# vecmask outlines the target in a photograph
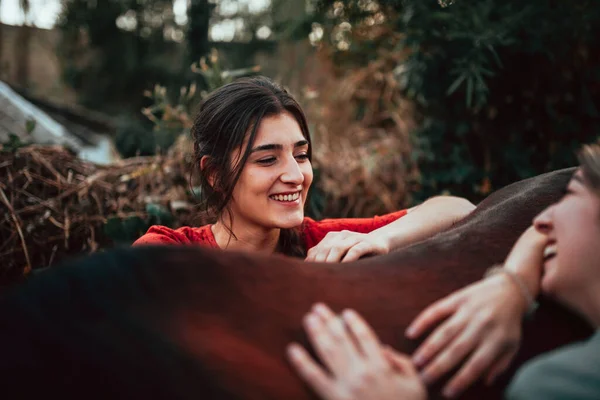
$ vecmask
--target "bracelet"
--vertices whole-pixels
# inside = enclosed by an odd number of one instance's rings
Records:
[[[517,274],[512,271],[506,269],[502,265],[498,264],[491,267],[485,272],[484,277],[485,278],[501,273],[505,274],[514,284],[516,284],[527,303],[527,309],[525,314],[525,318],[527,318],[534,314],[539,305],[530,292],[528,288],[523,281]]]

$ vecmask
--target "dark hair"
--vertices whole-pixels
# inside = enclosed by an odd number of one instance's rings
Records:
[[[263,76],[239,79],[223,86],[211,93],[202,103],[192,126],[191,133],[194,143],[195,163],[199,169],[202,156],[209,156],[200,175],[201,198],[205,205],[207,214],[213,217],[219,217],[229,206],[234,188],[238,181],[254,143],[258,129],[263,118],[287,112],[293,116],[299,125],[303,135],[309,143],[308,158],[312,160],[309,131],[305,116],[299,104],[286,90]],[[306,249],[300,238],[299,228],[282,229],[276,251],[286,255],[301,257],[306,256]],[[232,169],[230,156],[235,149],[239,150],[239,163]],[[226,226],[231,235],[232,216],[230,212],[230,226]],[[245,149],[241,148],[246,137],[248,141]],[[210,176],[213,180],[212,185],[209,181]]]

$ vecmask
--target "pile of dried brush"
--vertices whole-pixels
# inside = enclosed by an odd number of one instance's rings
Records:
[[[320,172],[318,186],[323,195],[323,215],[329,217],[368,217],[393,211],[409,206],[412,200],[410,195],[416,188],[419,178],[419,172],[412,159],[412,147],[410,133],[416,126],[414,105],[402,95],[393,70],[405,57],[402,52],[382,52],[379,58],[362,67],[345,72],[340,78],[333,78],[337,72],[322,73],[323,79],[305,93],[304,104],[312,124],[313,150],[315,165]],[[321,63],[325,70],[336,68],[326,53]]]
[[[78,159],[75,155],[61,147],[27,146],[14,151],[0,150],[0,251],[0,286],[7,285],[27,275],[32,269],[49,266],[68,256],[91,252],[118,244],[121,231],[129,229],[131,237],[120,237],[126,242],[142,234],[151,223],[161,223],[161,215],[170,218],[170,225],[176,227],[181,225],[205,222],[198,220],[199,206],[189,188],[189,160],[178,152],[177,146],[168,154],[164,156],[131,158],[109,166],[98,166]]]

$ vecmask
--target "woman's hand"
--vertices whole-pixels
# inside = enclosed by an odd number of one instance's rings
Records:
[[[423,367],[422,376],[426,382],[433,382],[452,369],[468,356],[468,360],[444,388],[444,394],[448,397],[456,396],[473,383],[481,376],[485,374],[488,385],[507,368],[517,352],[521,337],[521,322],[528,305],[519,287],[504,274],[498,274],[470,285],[431,305],[418,315],[407,331],[408,337],[415,338],[442,320],[446,319],[426,340],[413,355],[413,360],[417,366]],[[530,227],[515,244],[504,266],[515,273],[523,272],[525,276],[533,277],[532,283],[528,285],[534,297],[538,294],[539,270],[543,257],[543,249],[547,241],[545,236]]]
[[[346,310],[341,318],[334,315],[330,309],[323,305],[316,305],[304,321],[310,340],[318,355],[331,373],[325,372],[299,344],[293,344],[288,347],[288,357],[299,374],[315,391],[322,398],[328,400],[360,400],[365,399],[380,400],[395,399],[417,400],[426,399],[426,390],[409,358],[381,345],[374,332],[356,312]]]
[[[314,262],[348,262],[357,260],[361,257],[368,254],[373,255],[387,254],[390,250],[389,245],[389,241],[381,234],[377,234],[376,231],[366,234],[353,232],[344,230],[337,232],[329,232],[322,241],[308,251],[305,261]]]

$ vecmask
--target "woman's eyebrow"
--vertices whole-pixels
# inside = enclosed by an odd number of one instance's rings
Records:
[[[281,150],[283,149],[283,145],[279,144],[263,144],[265,145],[260,145],[256,147],[251,150],[251,153],[259,151],[270,150]],[[300,141],[299,141],[294,144],[294,148],[303,146],[308,144],[308,140],[302,140]]]
[[[283,148],[283,146],[279,144],[266,144],[255,147],[251,151],[251,153],[258,152],[256,151],[273,150],[282,150]]]

